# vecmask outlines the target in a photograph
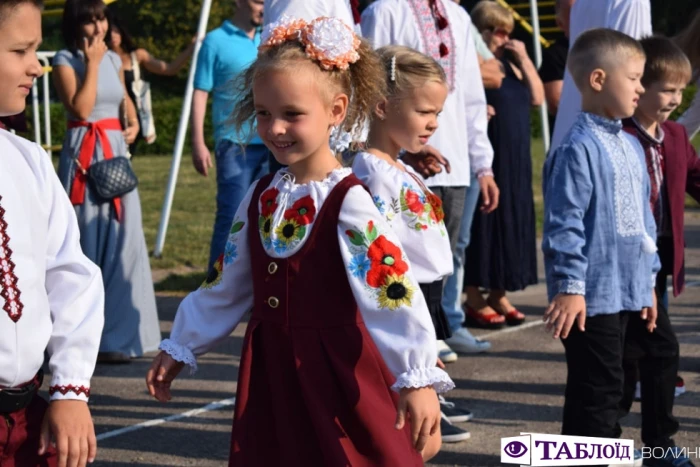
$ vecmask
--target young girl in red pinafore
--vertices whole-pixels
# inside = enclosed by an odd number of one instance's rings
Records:
[[[328,145],[332,129],[361,129],[375,104],[382,98],[383,68],[377,56],[338,18],[320,18],[310,23],[286,18],[266,28],[258,59],[246,73],[241,89],[246,90],[234,116],[240,127],[256,116],[258,133],[280,163],[289,166],[262,179],[250,189],[235,218],[226,249],[201,288],[187,297],[179,308],[170,338],[164,341],[147,377],[149,392],[160,401],[170,400],[170,384],[185,364],[196,368],[196,358],[229,336],[247,311],[252,309],[241,356],[229,466],[274,466],[419,465],[438,451],[440,411],[437,394],[454,387],[448,375],[436,366],[435,330],[423,296],[398,239],[375,206],[371,195],[349,169],[342,167]]]

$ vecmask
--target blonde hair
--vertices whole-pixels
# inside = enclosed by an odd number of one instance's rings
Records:
[[[675,43],[679,46],[689,59],[695,76],[700,75],[700,11],[698,11],[688,26],[676,36],[673,39]]]
[[[586,31],[579,36],[571,48],[567,61],[567,66],[579,90],[583,89],[591,73],[596,69],[602,69],[608,73],[615,68],[615,64],[633,58],[645,58],[645,53],[640,43],[626,34],[608,28],[598,28]]]
[[[690,81],[692,74],[691,64],[687,57],[680,48],[672,40],[662,36],[652,36],[641,40],[640,42],[646,54],[646,60],[644,74],[641,81],[643,86],[647,86],[654,83],[664,81],[674,83],[681,83],[685,85]]]
[[[493,1],[487,0],[481,0],[474,8],[471,12],[471,17],[472,21],[479,32],[486,30],[492,30],[500,28],[510,32],[514,30],[514,18],[512,14],[508,9]]]
[[[322,69],[319,63],[306,55],[304,46],[299,41],[287,41],[279,45],[263,48],[254,63],[237,79],[238,104],[234,110],[232,117],[234,125],[239,132],[253,136],[255,109],[253,90],[253,83],[264,74],[272,70],[293,70],[299,66],[299,62],[305,62],[313,67],[320,75],[319,85],[327,84],[328,89],[320,88],[325,95],[340,92],[345,93],[349,99],[347,113],[341,129],[352,135],[363,128],[376,104],[385,96],[384,70],[378,56],[366,41],[362,40],[357,51],[361,59],[349,66],[347,70],[334,69],[330,70]]]
[[[431,81],[447,84],[447,78],[444,70],[438,62],[429,56],[408,47],[397,45],[392,45],[379,48],[377,52],[385,71],[387,93],[387,97],[395,97],[408,90],[418,88]]]

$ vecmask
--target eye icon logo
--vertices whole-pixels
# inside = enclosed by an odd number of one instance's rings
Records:
[[[504,447],[504,452],[509,456],[513,458],[517,458],[521,457],[527,453],[528,447],[523,443],[519,441],[513,441],[509,443]]]

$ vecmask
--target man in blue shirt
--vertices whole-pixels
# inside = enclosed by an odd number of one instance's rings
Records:
[[[203,127],[209,93],[214,94],[212,103],[217,181],[217,209],[208,267],[211,268],[216,259],[223,253],[231,224],[236,211],[251,184],[269,171],[268,152],[257,134],[238,134],[229,119],[236,104],[235,78],[247,69],[257,56],[263,18],[263,0],[238,0],[235,15],[207,35],[199,52],[194,82],[194,92],[192,104],[192,124],[193,164],[200,174],[207,176],[212,164],[210,152],[205,143]]]

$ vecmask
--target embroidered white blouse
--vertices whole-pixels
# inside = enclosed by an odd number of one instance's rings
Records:
[[[435,330],[411,266],[402,250],[396,235],[376,209],[371,197],[363,187],[357,186],[349,190],[342,204],[337,230],[342,258],[328,258],[344,262],[349,283],[366,326],[385,362],[397,379],[394,388],[433,386],[439,393],[450,390],[455,386],[447,374],[436,366]],[[236,214],[224,254],[215,267],[221,271],[216,280],[208,282],[184,299],[178,310],[170,337],[161,343],[161,349],[196,370],[196,356],[204,354],[229,335],[253,305],[253,285],[250,254],[247,242],[249,228],[257,229],[267,254],[276,258],[288,258],[302,247],[314,226],[315,218],[333,188],[352,172],[346,168],[334,170],[324,181],[299,185],[283,170],[279,171],[257,201],[251,199],[256,183],[251,187]],[[251,201],[259,203],[261,217],[254,226],[248,223],[248,207]],[[403,297],[387,296],[387,288],[399,281],[407,291]]]
[[[585,31],[596,28],[608,28],[622,32],[636,39],[652,35],[651,11],[650,0],[586,0],[575,2],[571,10],[570,43],[573,45],[577,38]],[[561,98],[554,127],[550,154],[559,146],[567,133],[577,119],[581,108],[581,95],[567,69],[565,75]]]
[[[49,390],[52,399],[72,399],[87,400],[104,322],[104,293],[100,269],[83,255],[79,241],[79,232],[73,208],[56,175],[49,156],[37,145],[0,129],[0,387],[15,387],[32,380],[42,366],[46,349],[50,357],[49,364],[52,375]]]
[[[452,0],[440,0],[448,21],[451,40],[447,41],[448,54],[443,60],[452,70],[447,74],[452,88],[444,105],[439,127],[429,142],[450,161],[451,173],[444,171],[425,181],[428,186],[469,186],[472,174],[492,169],[493,150],[487,135],[487,106],[473,34],[477,34],[466,11]],[[377,0],[364,10],[361,21],[363,35],[377,48],[388,45],[397,44],[407,46],[428,54],[435,42],[434,37],[424,34],[418,19],[419,12],[414,10],[412,2],[407,0]],[[425,0],[423,6],[427,7],[429,0]]]
[[[420,284],[430,284],[452,274],[453,266],[451,249],[444,223],[444,215],[441,200],[435,195],[420,181],[421,177],[412,168],[405,166],[406,172],[367,152],[360,152],[354,158],[352,168],[354,173],[371,191],[375,205],[397,235],[411,263],[415,277]]]

